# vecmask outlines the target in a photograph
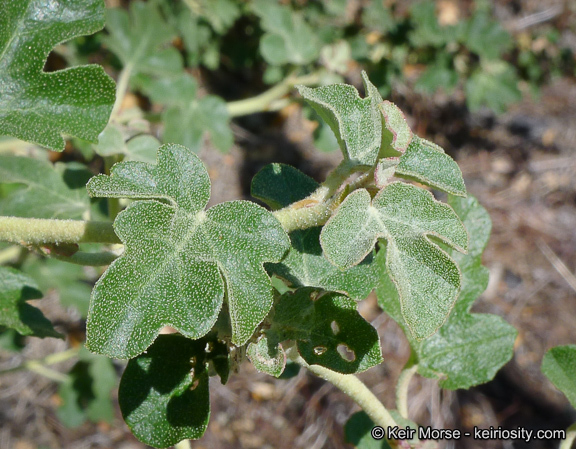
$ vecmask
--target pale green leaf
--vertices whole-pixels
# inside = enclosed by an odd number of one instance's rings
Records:
[[[318,57],[320,49],[320,43],[312,28],[306,23],[300,14],[295,12],[289,7],[265,0],[255,0],[252,4],[252,9],[260,18],[262,27],[267,33],[260,39],[260,51],[265,60],[272,65],[291,64],[302,65],[315,61]]]
[[[492,379],[500,368],[513,357],[513,347],[517,333],[515,329],[499,316],[487,314],[466,314],[450,320],[438,332],[429,339],[423,342],[419,352],[419,372],[428,377],[439,377],[441,388],[452,389],[466,388],[487,382]]]
[[[72,428],[77,427],[88,419],[93,422],[111,422],[115,414],[111,396],[112,391],[117,385],[117,375],[111,360],[106,357],[93,354],[83,348],[79,351],[79,360],[68,373],[69,379],[59,385],[58,393],[62,402],[57,411],[57,416],[64,425]]]
[[[15,330],[22,335],[29,335],[42,338],[49,337],[63,338],[63,336],[55,331],[50,321],[44,316],[40,310],[30,305],[25,301],[42,298],[42,294],[38,289],[37,285],[31,278],[15,269],[4,267],[0,267],[0,327],[4,326]]]
[[[204,165],[189,149],[178,145],[164,145],[158,151],[158,164],[154,165],[138,162],[124,162],[114,166],[110,176],[100,175],[89,181],[88,192],[94,196],[152,199],[133,203],[117,217],[114,226],[126,249],[124,255],[113,262],[94,288],[87,326],[87,345],[92,351],[119,358],[131,358],[143,352],[153,342],[162,326],[170,325],[189,338],[199,338],[209,332],[218,317],[226,293],[232,328],[232,341],[238,345],[244,344],[269,312],[273,302],[272,287],[263,266],[263,262],[278,262],[289,248],[289,240],[278,221],[269,212],[253,203],[241,201],[223,203],[204,211],[210,195],[210,182]]]
[[[106,13],[106,29],[110,34],[104,38],[104,42],[111,51],[116,54],[125,67],[131,71],[132,76],[140,74],[161,76],[180,73],[183,69],[182,57],[177,49],[168,45],[175,36],[175,32],[160,14],[155,2],[132,1],[130,5],[130,13],[121,8],[109,9]]]
[[[228,151],[233,143],[233,135],[229,125],[230,120],[225,102],[219,97],[210,95],[197,99],[197,84],[193,77],[187,74],[183,74],[175,79],[164,78],[150,83],[146,88],[153,101],[168,106],[163,113],[164,130],[163,137],[163,142],[178,143],[190,148],[197,152],[201,150],[206,135],[210,136],[212,143],[221,151]]]
[[[378,238],[387,239],[387,270],[398,289],[404,317],[414,337],[419,340],[429,337],[444,323],[460,291],[461,275],[456,263],[428,237],[432,236],[461,251],[466,251],[468,244],[468,235],[460,219],[448,205],[436,201],[430,193],[411,185],[397,182],[387,185],[372,201],[368,192],[363,189],[357,190],[347,197],[324,227],[321,234],[322,248],[330,261],[343,268],[348,268],[360,262],[372,249]]]
[[[96,153],[102,156],[122,155],[124,161],[130,160],[154,163],[156,159],[156,155],[160,142],[154,137],[150,135],[138,135],[132,138],[126,139],[130,136],[125,135],[119,127],[110,123],[99,136],[98,140],[98,144],[94,146]]]
[[[466,46],[472,51],[483,57],[490,59],[497,59],[514,44],[513,40],[510,34],[502,28],[500,24],[494,19],[490,18],[487,12],[483,11],[478,11],[467,21],[463,38]]]
[[[428,377],[439,378],[441,387],[451,389],[466,388],[487,382],[493,378],[496,373],[513,356],[513,347],[516,334],[515,329],[498,316],[485,314],[470,314],[469,310],[475,300],[486,287],[488,280],[488,271],[481,264],[481,256],[488,239],[490,231],[490,220],[487,213],[471,195],[466,198],[450,196],[449,202],[466,226],[471,236],[467,255],[448,249],[462,271],[462,285],[459,297],[447,321],[436,334],[420,343],[409,338],[418,358],[419,373]],[[386,272],[384,260],[385,253],[380,252],[376,261],[381,270],[381,280],[377,291],[378,301],[384,310],[407,331],[407,325],[400,312],[398,292]]]
[[[88,311],[91,288],[91,279],[87,276],[83,267],[79,265],[67,264],[55,259],[37,259],[28,257],[21,269],[36,281],[42,291],[48,292],[51,288],[57,291],[59,301],[63,306],[76,308],[82,317],[86,318]]]
[[[71,189],[65,182],[61,174],[57,172],[49,162],[25,157],[0,156],[0,183],[8,183],[21,184],[25,187],[13,190],[4,198],[0,199],[0,215],[4,215],[37,218],[54,218],[65,219],[80,218],[89,209],[89,199],[83,189]]]
[[[390,147],[397,153],[391,154],[385,154],[385,156],[394,156],[405,152],[412,140],[413,133],[408,124],[402,111],[393,103],[387,100],[380,103],[380,108],[384,117],[384,124],[385,128],[383,132],[383,140],[389,142]],[[382,149],[386,152],[385,148]]]
[[[461,171],[456,163],[452,158],[429,143],[424,139],[414,136],[405,153],[400,156],[400,161],[394,173],[399,177],[416,180],[422,183],[451,194],[461,196],[466,196],[466,188],[463,180]]]
[[[207,427],[210,414],[209,387],[209,379],[206,367],[206,355],[204,351],[207,343],[203,340],[192,341],[177,335],[161,335],[145,354],[129,361],[121,380],[118,394],[121,411],[126,423],[137,438],[144,443],[156,447],[165,447],[172,446],[184,439],[198,439],[203,435]]]
[[[356,303],[346,296],[335,292],[326,292],[319,289],[305,287],[283,295],[276,306],[270,333],[276,336],[277,341],[288,339],[297,340],[298,350],[306,363],[321,365],[331,370],[346,374],[362,372],[381,363],[382,359],[378,333],[358,312]]]
[[[61,0],[44,1],[38,0],[4,0],[0,10],[0,134],[6,134],[41,145],[56,151],[63,151],[65,143],[62,134],[73,135],[89,141],[95,141],[107,122],[113,106],[115,94],[114,82],[104,71],[102,67],[93,65],[73,68],[49,73],[42,71],[48,55],[55,45],[76,37],[93,33],[101,29],[104,24],[104,2],[100,0],[78,0],[73,2]]]
[[[377,278],[376,270],[372,265],[372,259],[370,255],[360,264],[347,270],[342,270],[330,263],[323,255],[319,240],[321,228],[317,227],[304,230],[297,230],[290,233],[292,247],[286,257],[279,264],[266,264],[266,269],[270,274],[274,274],[288,282],[291,287],[301,287],[305,286],[316,287],[329,291],[343,292],[353,299],[360,300],[366,298],[376,284]],[[253,196],[263,201],[275,210],[305,199],[320,186],[317,182],[295,168],[284,164],[270,164],[257,173],[252,182],[251,192]]]
[[[358,301],[367,297],[377,283],[377,273],[371,253],[359,264],[344,270],[330,263],[323,254],[319,239],[321,228],[316,227],[303,230],[297,230],[290,233],[292,246],[288,254],[279,264],[266,264],[266,269],[270,274],[274,274],[287,282],[289,286],[294,288],[307,286],[321,288],[328,291],[334,291],[343,293],[353,299]]]
[[[548,350],[544,356],[541,369],[544,374],[554,385],[557,388],[564,393],[574,408],[576,408],[576,345],[555,346]]]
[[[383,138],[382,127],[383,118],[379,105],[382,100],[377,90],[370,82],[363,71],[363,80],[367,94],[366,98],[361,98],[354,87],[346,84],[337,84],[315,88],[310,88],[303,86],[297,86],[301,95],[330,127],[334,133],[345,158],[353,166],[371,166],[375,164],[381,147]]]
[[[255,343],[250,343],[247,349],[247,356],[257,370],[278,378],[283,372],[286,365],[286,356],[284,351],[278,343],[272,339],[269,339],[265,334]]]
[[[521,93],[518,87],[518,77],[513,67],[504,61],[499,60],[488,63],[485,63],[471,74],[465,85],[467,107],[472,111],[476,111],[485,106],[497,113],[502,113],[508,105],[521,99]]]

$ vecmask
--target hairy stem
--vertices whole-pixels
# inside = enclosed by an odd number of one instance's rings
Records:
[[[133,64],[127,64],[122,70],[118,78],[116,92],[116,97],[114,105],[111,114],[110,119],[110,123],[116,120],[123,101],[128,89],[129,82],[132,72],[133,68]]]
[[[417,364],[412,364],[410,361],[406,366],[401,373],[397,383],[396,394],[396,402],[398,411],[403,418],[408,419],[408,390],[410,382],[415,373],[417,372],[418,366]]]
[[[235,117],[242,116],[254,113],[268,111],[276,109],[275,102],[291,91],[294,86],[298,84],[307,85],[312,85],[316,84],[320,81],[320,77],[318,73],[314,73],[299,77],[294,77],[290,76],[278,84],[266,91],[256,96],[247,99],[235,101],[227,103],[228,113],[230,117]]]
[[[288,357],[293,361],[306,368],[312,373],[333,384],[357,403],[372,420],[376,424],[384,428],[397,426],[397,424],[392,416],[389,412],[373,393],[369,390],[363,382],[353,375],[347,375],[338,373],[318,365],[310,365],[300,356],[295,348],[288,348],[287,353]]]
[[[0,216],[0,240],[27,245],[38,245],[48,243],[117,243],[122,243],[114,232],[112,223],[108,222],[69,220],[22,218],[18,217],[12,217]]]

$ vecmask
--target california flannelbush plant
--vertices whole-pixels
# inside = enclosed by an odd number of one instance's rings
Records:
[[[250,201],[230,201],[206,209],[211,188],[207,170],[191,148],[170,142],[161,146],[152,136],[130,137],[114,106],[114,84],[99,66],[86,66],[45,74],[41,69],[54,44],[98,30],[104,23],[104,4],[97,0],[53,1],[47,9],[38,2],[5,1],[0,40],[0,131],[60,152],[64,146],[63,133],[98,143],[95,150],[107,159],[106,173],[92,177],[86,187],[91,198],[108,198],[108,219],[90,220],[90,216],[102,217],[102,208],[93,208],[85,192],[68,184],[67,170],[84,171],[76,166],[57,167],[28,157],[0,156],[0,240],[24,246],[53,258],[82,265],[108,266],[93,288],[89,306],[78,306],[87,316],[87,351],[81,350],[76,368],[61,382],[61,396],[78,398],[73,379],[91,375],[93,382],[87,412],[67,403],[60,416],[72,425],[85,418],[104,419],[112,414],[108,398],[115,374],[107,357],[128,360],[118,391],[123,417],[138,439],[155,447],[165,447],[203,436],[210,416],[209,378],[218,376],[223,384],[246,357],[258,370],[279,378],[289,363],[297,363],[342,389],[364,409],[347,423],[348,437],[361,447],[372,426],[415,426],[407,416],[407,388],[413,373],[438,379],[444,389],[468,388],[488,381],[511,358],[516,331],[498,316],[470,313],[471,305],[487,285],[488,275],[480,260],[490,232],[490,220],[485,210],[468,194],[458,166],[440,147],[413,134],[397,106],[385,100],[363,72],[365,95],[362,99],[354,87],[343,84],[298,88],[300,94],[332,130],[344,158],[321,185],[293,167],[274,163],[262,169],[252,180],[252,195],[267,205],[269,210]],[[202,112],[217,113],[221,99],[195,99],[195,82],[185,75],[170,83],[154,76],[157,67],[169,68],[179,57],[112,32],[107,40],[125,66],[117,89],[122,95],[132,74],[154,96],[164,91],[166,134],[178,135],[195,147],[204,131],[178,133],[176,116],[190,122],[206,120]],[[380,306],[403,328],[413,353],[399,382],[397,410],[388,411],[354,375],[383,362],[377,331],[357,312],[357,304],[375,288]],[[42,296],[37,281],[55,268],[51,262],[39,269],[35,264],[0,268],[0,325],[27,336],[60,337],[40,311],[25,302]],[[572,397],[574,384],[562,376],[566,358],[559,348],[545,360],[545,368]],[[147,30],[146,21],[162,19],[146,14],[147,4],[134,3],[132,13],[138,30]],[[128,17],[122,12],[110,14],[120,31]],[[438,201],[426,186],[449,195],[446,203]],[[279,45],[278,36],[271,34],[262,45]],[[158,335],[164,326],[174,327],[178,334]],[[211,138],[223,138],[216,128]]]

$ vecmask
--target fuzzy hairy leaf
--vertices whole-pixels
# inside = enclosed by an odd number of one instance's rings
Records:
[[[266,264],[267,271],[283,279],[293,287],[302,287],[306,286],[321,288],[328,291],[335,291],[347,294],[351,299],[360,300],[365,299],[377,283],[377,273],[370,254],[361,264],[346,270],[342,270],[330,263],[323,255],[319,239],[321,228],[316,227],[303,230],[297,230],[290,233],[292,247],[281,263],[273,264]],[[319,184],[311,178],[295,168],[287,165],[279,164],[270,164],[257,173],[252,182],[252,195],[268,204],[272,209],[278,209],[303,200],[318,188]]]
[[[212,143],[221,151],[228,151],[233,143],[233,135],[229,125],[230,120],[225,102],[219,97],[210,95],[197,99],[197,84],[193,77],[187,74],[183,74],[175,79],[164,78],[150,83],[146,89],[154,102],[165,105],[167,109],[163,112],[163,119],[165,127],[163,135],[164,142],[178,143],[199,152],[202,148],[205,135],[209,135]]]
[[[489,63],[485,63],[478,69],[471,74],[465,85],[467,107],[472,111],[479,110],[483,105],[498,113],[502,113],[508,105],[521,99],[521,93],[518,87],[518,77],[513,67],[504,61],[500,60],[496,60]]]
[[[391,148],[397,153],[391,155],[395,155],[398,153],[404,153],[412,140],[413,133],[407,123],[403,112],[393,103],[387,100],[380,103],[380,108],[384,118],[383,140],[388,141]]]
[[[460,219],[448,205],[436,201],[430,193],[412,185],[396,182],[388,185],[372,200],[368,191],[361,189],[354,192],[347,197],[324,227],[321,234],[321,244],[326,255],[331,262],[343,268],[351,267],[361,261],[372,249],[378,238],[386,238],[387,246],[386,267],[399,292],[403,315],[414,337],[419,340],[429,337],[444,323],[460,291],[461,275],[457,265],[450,256],[429,239],[430,235],[461,251],[465,252],[468,244],[468,235]]]
[[[418,357],[419,373],[427,377],[440,378],[441,387],[449,389],[467,388],[490,381],[499,369],[512,357],[516,330],[497,315],[468,313],[472,304],[484,290],[488,282],[488,270],[481,265],[481,256],[489,237],[491,224],[489,216],[474,197],[463,198],[450,196],[448,201],[469,231],[471,237],[467,254],[463,254],[447,249],[462,271],[462,285],[459,297],[448,319],[438,332],[422,342],[410,341]],[[376,258],[381,271],[380,285],[377,289],[378,303],[407,333],[408,327],[400,311],[398,292],[385,269],[385,252],[380,252]]]
[[[132,76],[140,74],[161,76],[180,73],[183,69],[182,57],[174,47],[165,47],[175,36],[175,32],[161,16],[155,2],[132,1],[130,5],[130,13],[121,8],[109,9],[106,13],[106,28],[109,34],[103,41],[112,52],[116,54],[125,67],[130,67]]]
[[[286,355],[282,347],[276,341],[269,339],[265,334],[255,343],[250,343],[247,349],[247,356],[257,370],[278,378],[283,372],[286,365]]]
[[[321,365],[331,370],[346,374],[362,372],[381,363],[382,359],[378,333],[358,312],[356,303],[346,296],[335,292],[326,292],[320,289],[306,287],[283,295],[275,308],[272,327],[270,331],[271,341],[281,341],[287,339],[297,340],[298,350],[306,363]]]
[[[42,298],[42,294],[38,289],[37,285],[31,278],[15,269],[4,267],[0,267],[0,326],[4,326],[15,330],[22,335],[28,335],[42,338],[49,337],[63,338],[63,336],[55,331],[51,323],[43,314],[40,310],[30,305],[25,301]]]
[[[134,202],[118,216],[114,224],[116,233],[125,245],[125,254],[113,262],[94,288],[87,326],[87,347],[96,352],[118,358],[132,358],[143,352],[153,341],[163,326],[170,325],[189,338],[200,338],[210,330],[216,321],[226,293],[232,328],[232,341],[238,345],[244,344],[272,307],[273,298],[270,280],[263,267],[263,262],[278,262],[289,248],[289,240],[278,221],[266,209],[246,201],[232,201],[204,210],[210,195],[210,181],[204,165],[192,151],[179,145],[164,145],[158,151],[158,164],[154,165],[138,162],[123,162],[114,166],[110,176],[100,175],[92,179],[87,186],[91,196],[149,199]]]
[[[83,189],[72,189],[68,187],[61,174],[56,171],[53,165],[48,162],[26,157],[0,156],[0,183],[8,183],[23,184],[25,188],[12,190],[5,198],[0,198],[0,215],[4,215],[35,218],[79,219],[83,214],[89,207],[89,199]]]
[[[301,15],[295,12],[289,7],[265,0],[255,0],[252,4],[252,9],[261,19],[261,26],[267,32],[260,41],[260,50],[265,60],[272,65],[292,64],[301,65],[312,62],[318,58],[320,47],[320,42],[312,29],[303,19]]]
[[[337,84],[315,88],[310,88],[303,86],[297,86],[301,95],[330,127],[334,133],[345,158],[353,166],[370,166],[375,165],[383,140],[382,125],[383,117],[379,105],[383,101],[377,90],[368,79],[366,73],[362,72],[366,93],[366,98],[361,98],[354,87],[346,84]]]
[[[139,135],[127,140],[127,137],[117,125],[109,124],[99,136],[98,140],[98,144],[94,146],[96,153],[102,156],[122,155],[124,161],[132,160],[145,162],[154,163],[156,159],[156,155],[160,142],[154,137],[150,135]]]
[[[72,68],[49,73],[43,71],[44,64],[53,46],[76,37],[91,34],[101,29],[104,24],[104,2],[100,0],[80,0],[76,1],[54,0],[47,2],[39,0],[4,0],[0,9],[0,134],[6,134],[41,145],[56,151],[63,151],[65,143],[62,134],[73,135],[89,141],[95,141],[107,122],[113,106],[115,95],[114,83],[101,67],[94,65]]]
[[[403,178],[413,179],[430,186],[453,195],[466,196],[466,189],[461,172],[457,164],[450,156],[439,150],[437,146],[431,144],[424,139],[414,136],[405,153],[400,157],[400,161],[395,171],[396,175]]]
[[[193,341],[178,335],[161,335],[147,352],[129,361],[121,380],[118,394],[121,411],[126,423],[137,438],[145,444],[162,448],[174,445],[184,439],[198,439],[204,434],[210,417],[209,381],[204,350],[207,342],[203,340]]]
[[[554,385],[557,388],[564,393],[574,408],[576,408],[576,345],[555,346],[548,350],[544,356],[541,367],[542,371]]]

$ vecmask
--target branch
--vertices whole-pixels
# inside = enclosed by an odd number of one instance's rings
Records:
[[[277,109],[276,101],[280,99],[291,91],[294,86],[298,84],[307,85],[311,85],[318,84],[320,80],[320,76],[317,72],[301,77],[294,77],[290,76],[278,84],[266,91],[256,96],[247,99],[235,101],[227,103],[228,114],[231,118],[241,116],[248,115],[253,113],[269,111]]]
[[[390,413],[376,397],[366,386],[366,385],[355,376],[342,374],[333,371],[319,365],[310,365],[300,356],[295,348],[289,348],[286,352],[288,357],[294,362],[306,368],[314,374],[331,383],[355,401],[372,420],[375,424],[384,428],[397,426],[398,425]]]
[[[0,240],[15,243],[27,245],[38,245],[48,243],[122,243],[115,233],[111,222],[47,219],[43,219],[12,217],[0,216]]]

